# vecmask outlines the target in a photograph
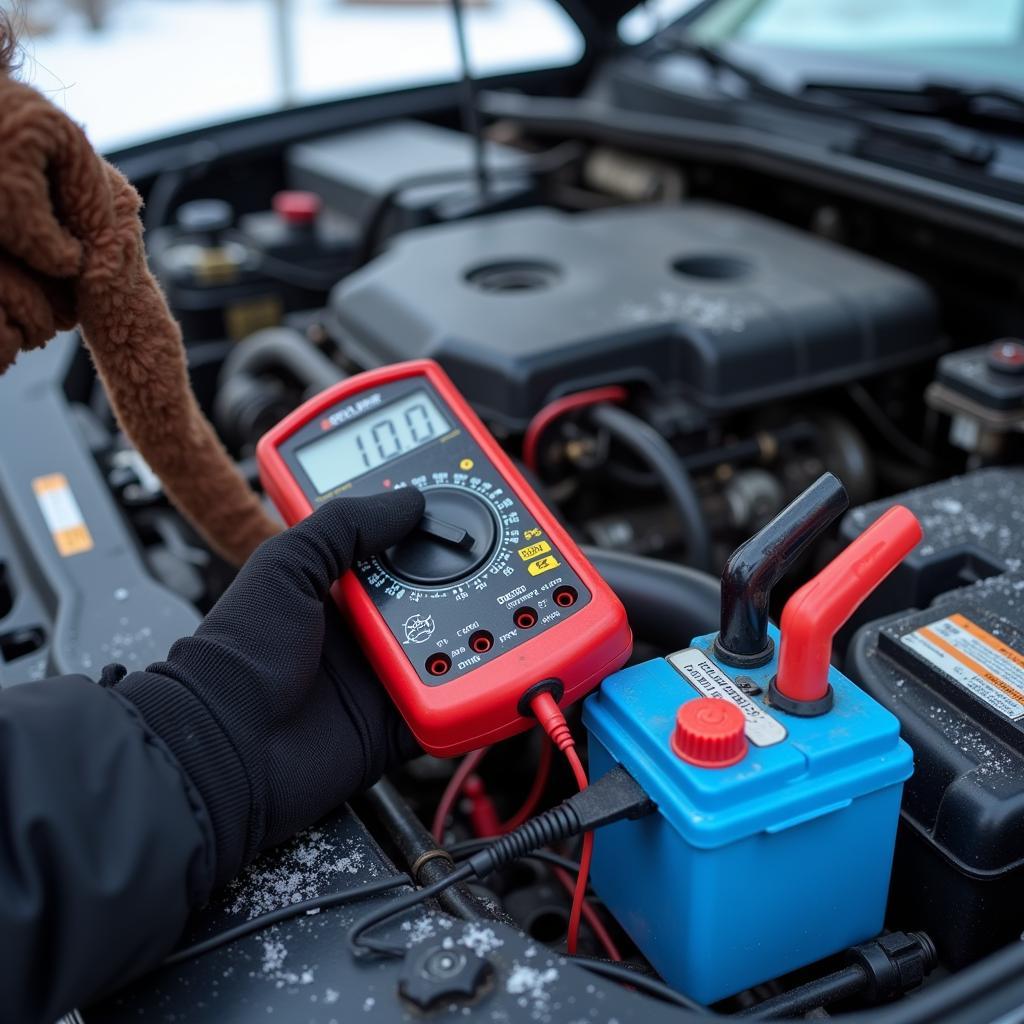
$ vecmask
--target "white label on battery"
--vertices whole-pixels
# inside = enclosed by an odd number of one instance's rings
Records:
[[[746,718],[745,735],[754,746],[765,747],[782,742],[787,736],[787,729],[746,694],[714,664],[704,652],[696,648],[689,648],[668,656],[667,660],[680,675],[704,696],[729,700],[738,706]]]
[[[961,614],[954,614],[919,628],[901,638],[901,642],[942,673],[1011,720],[1024,719],[1024,656]]]

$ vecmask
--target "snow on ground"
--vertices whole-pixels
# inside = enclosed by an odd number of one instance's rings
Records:
[[[194,127],[259,113],[288,104],[280,57],[282,42],[292,57],[291,102],[306,103],[402,86],[454,79],[459,72],[450,12],[446,5],[361,3],[356,0],[287,0],[289,31],[281,33],[276,0],[107,0],[103,30],[90,33],[80,15],[64,6],[47,8],[34,0],[27,8],[29,15],[55,24],[53,31],[26,39],[23,75],[84,125],[97,148],[105,151]],[[579,57],[582,44],[577,30],[554,0],[491,0],[487,5],[466,10],[470,50],[476,73],[570,64]]]

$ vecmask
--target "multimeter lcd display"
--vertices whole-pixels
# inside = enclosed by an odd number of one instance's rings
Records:
[[[426,390],[418,390],[373,413],[363,416],[356,422],[296,450],[296,457],[318,492],[324,493],[446,434],[451,428],[449,422]]]

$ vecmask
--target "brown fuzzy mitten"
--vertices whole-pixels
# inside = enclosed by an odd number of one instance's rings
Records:
[[[43,346],[58,331],[79,324],[121,427],[161,480],[170,499],[219,554],[240,565],[261,541],[279,530],[237,470],[199,408],[189,382],[180,330],[145,262],[138,194],[120,173],[96,154],[80,128],[37,91],[8,77],[0,67],[0,374],[13,362],[19,352]]]

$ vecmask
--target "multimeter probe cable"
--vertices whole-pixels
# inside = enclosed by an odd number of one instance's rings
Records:
[[[655,805],[624,768],[617,766],[596,782],[553,808],[531,819],[516,829],[493,840],[462,862],[452,873],[428,886],[401,895],[377,908],[355,923],[349,933],[349,943],[356,956],[369,953],[393,957],[405,956],[405,948],[392,940],[374,938],[366,933],[397,915],[435,897],[450,886],[474,877],[483,879],[493,872],[544,847],[588,832],[593,829],[627,818],[635,819],[654,812]]]
[[[575,743],[563,713],[558,706],[556,698],[559,688],[552,680],[530,689],[521,702],[523,711],[533,715],[552,743],[565,755],[580,791],[588,785],[585,771],[575,747]],[[585,916],[614,960],[619,959],[613,943],[602,937],[603,926],[587,908],[586,895],[593,842],[589,832],[584,835],[579,868],[575,884],[569,883],[572,901],[567,931],[567,949],[570,954],[576,953],[581,919]],[[457,768],[445,791],[434,818],[432,832],[436,841],[441,842],[445,822],[454,804],[489,748],[483,748],[467,755]],[[547,759],[542,756],[541,769],[538,773],[539,787],[535,785],[522,810],[500,832],[512,831],[522,823],[535,805],[547,776]],[[565,884],[566,877],[563,872],[559,877],[560,884]],[[545,754],[551,747],[544,747]]]
[[[575,746],[575,742],[563,713],[559,707],[551,689],[539,689],[529,699],[529,709],[551,741],[565,755],[581,794],[588,789],[587,775]],[[584,833],[580,858],[580,867],[573,892],[567,931],[567,951],[574,955],[577,950],[580,923],[586,896],[593,845],[593,834],[589,830]]]

